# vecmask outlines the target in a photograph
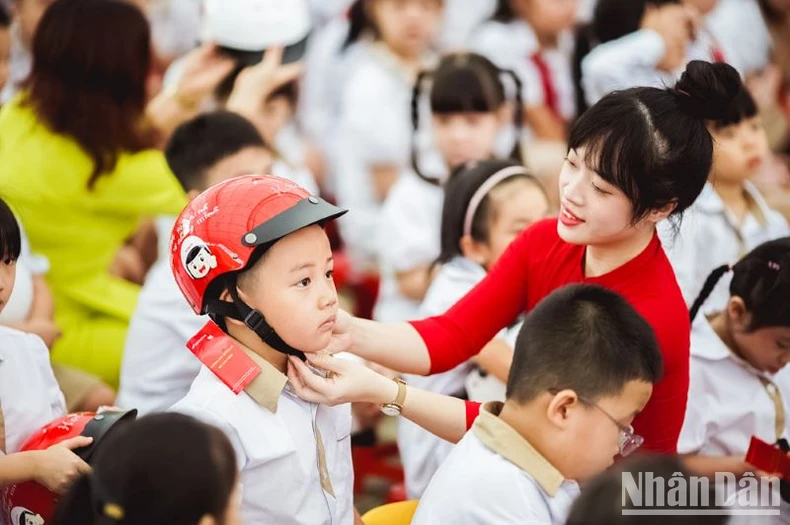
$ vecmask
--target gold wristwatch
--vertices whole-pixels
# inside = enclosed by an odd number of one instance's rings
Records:
[[[406,381],[399,377],[395,377],[394,380],[398,386],[397,396],[393,402],[381,405],[380,409],[382,413],[388,416],[398,416],[401,414],[407,391],[407,385]]]

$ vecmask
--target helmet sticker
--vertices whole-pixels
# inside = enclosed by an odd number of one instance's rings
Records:
[[[13,525],[44,525],[45,521],[41,516],[23,507],[14,507],[11,511],[11,518]]]
[[[207,276],[211,270],[217,267],[217,262],[216,258],[211,252],[208,246],[203,240],[196,236],[189,236],[184,241],[181,247],[181,260],[188,274],[194,279],[201,279]]]

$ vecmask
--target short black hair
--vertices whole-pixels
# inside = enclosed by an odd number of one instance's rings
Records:
[[[732,270],[733,276],[730,285],[730,295],[740,297],[743,301],[747,312],[751,315],[750,332],[767,327],[790,327],[790,237],[785,237],[764,243],[756,247],[733,266],[725,265],[713,270],[706,280],[698,296],[690,309],[690,315],[692,322],[722,276]]]
[[[253,124],[243,117],[235,113],[227,111],[216,111],[203,114],[183,123],[174,131],[165,148],[165,154],[168,164],[185,191],[197,190],[204,190],[206,172],[221,160],[249,147],[267,147],[266,142]]]
[[[680,488],[680,497],[692,502],[695,498],[701,504],[696,510],[716,510],[716,491],[712,480],[706,485],[701,486],[707,493],[700,491],[700,485],[690,479],[692,475],[684,466],[677,456],[650,454],[641,454],[629,458],[590,481],[572,506],[565,525],[662,525],[669,523],[676,525],[726,525],[730,517],[726,514],[675,515],[671,520],[665,515],[628,515],[623,513],[624,509],[640,509],[627,496],[624,478],[628,474],[637,484],[642,477],[641,485],[644,489],[653,491],[657,485],[661,489],[651,494],[655,499],[656,505],[651,509],[678,509],[668,504],[670,492]],[[651,474],[653,480],[664,479],[664,483],[653,483],[649,485],[645,480],[647,472]],[[666,482],[673,478],[677,482],[680,476],[685,480],[673,488]],[[665,505],[659,504],[662,499]]]
[[[632,220],[635,224],[650,212],[674,203],[675,208],[671,216],[680,216],[694,202],[706,183],[712,167],[713,141],[707,127],[708,121],[724,119],[743,85],[737,71],[727,64],[691,61],[674,88],[639,87],[611,93],[587,110],[573,125],[568,142],[569,151],[585,147],[584,162],[606,181],[620,189],[629,199],[633,205]]]
[[[0,1],[0,28],[9,28],[11,24],[11,17],[8,9],[4,3]]]
[[[655,383],[662,377],[663,361],[653,329],[643,317],[620,295],[601,286],[588,284],[572,284],[556,290],[542,300],[527,315],[518,336],[506,391],[507,398],[518,403],[525,403],[552,389],[572,389],[580,396],[593,400],[606,396],[618,395],[629,381],[638,380]]]
[[[713,125],[714,129],[720,129],[732,125],[738,124],[744,120],[750,119],[758,115],[758,108],[756,103],[746,86],[742,84],[738,93],[730,105],[723,117],[713,121]]]
[[[0,257],[2,262],[16,261],[19,257],[21,252],[21,233],[19,224],[14,214],[6,202],[0,197]]]

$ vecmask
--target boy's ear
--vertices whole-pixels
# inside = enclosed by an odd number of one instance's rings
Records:
[[[547,417],[554,425],[560,428],[564,428],[568,426],[569,415],[570,411],[578,406],[580,402],[575,391],[568,389],[560,391],[552,397],[547,408]]]

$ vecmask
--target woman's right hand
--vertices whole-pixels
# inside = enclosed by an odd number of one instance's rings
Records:
[[[352,332],[354,317],[343,309],[339,309],[336,316],[336,319],[329,345],[322,352],[331,355],[343,352],[350,352],[353,343]]]
[[[82,436],[78,436],[64,441],[45,450],[35,452],[34,479],[49,490],[57,494],[62,494],[68,489],[72,481],[83,474],[89,474],[91,470],[90,466],[75,454],[72,450],[87,446],[93,442],[93,438]]]

